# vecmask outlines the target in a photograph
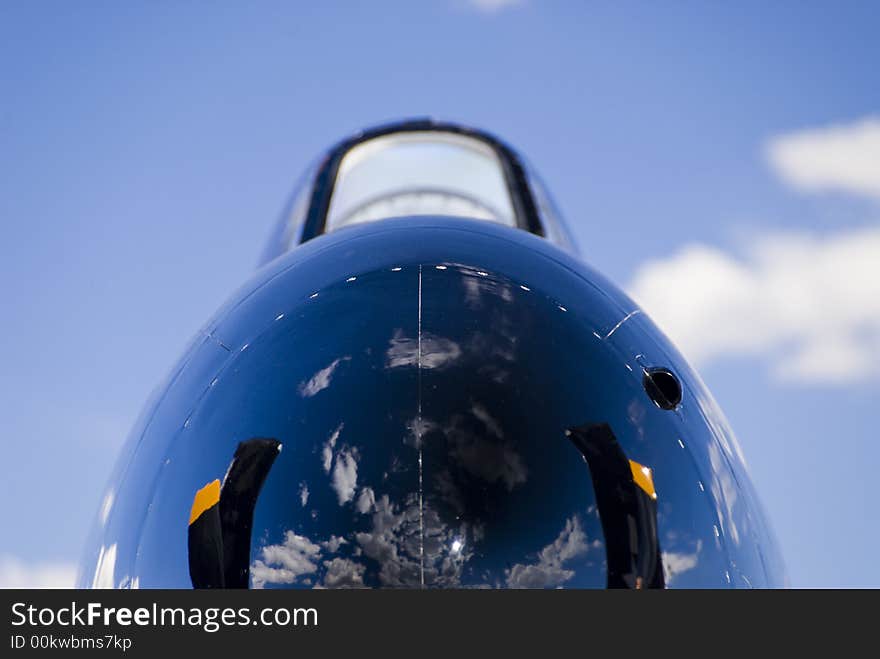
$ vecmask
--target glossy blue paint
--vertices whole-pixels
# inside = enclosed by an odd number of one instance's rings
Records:
[[[586,424],[608,424],[628,458],[651,469],[656,492],[657,533],[667,587],[784,586],[785,570],[731,430],[702,382],[645,314],[610,282],[562,249],[525,231],[473,220],[425,217],[384,220],[317,237],[265,265],[205,326],[133,431],[107,495],[82,568],[80,585],[190,587],[186,531],[195,492],[214,479],[222,479],[239,442],[256,437],[276,438],[283,446],[255,503],[249,578],[254,587],[374,586],[395,587],[604,587],[607,577],[606,546],[590,471],[565,430]],[[646,394],[643,371],[653,367],[668,368],[682,384],[682,402],[673,410],[660,409]]]

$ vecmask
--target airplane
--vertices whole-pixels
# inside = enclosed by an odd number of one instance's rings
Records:
[[[543,182],[522,156],[488,132],[432,119],[412,119],[364,130],[338,143],[306,170],[267,245],[259,269],[202,328],[146,406],[121,452],[80,565],[79,586],[90,588],[775,588],[787,585],[784,563],[733,432],[702,380],[644,312],[615,285],[584,263]]]

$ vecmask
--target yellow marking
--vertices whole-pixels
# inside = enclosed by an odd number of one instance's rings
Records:
[[[632,460],[629,461],[634,482],[653,499],[657,499],[657,495],[654,486],[651,469]]]
[[[189,522],[191,526],[204,512],[219,502],[220,496],[220,483],[219,479],[215,479],[196,492],[193,502]]]

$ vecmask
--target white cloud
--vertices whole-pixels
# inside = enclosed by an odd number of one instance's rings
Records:
[[[76,566],[69,563],[41,563],[27,564],[15,557],[9,555],[0,557],[0,589],[21,588],[73,588],[76,580]]]
[[[469,4],[474,8],[483,13],[495,13],[523,4],[523,0],[468,0]]]
[[[804,130],[783,135],[770,140],[766,146],[766,154],[771,165],[782,179],[795,187],[808,191],[839,191],[880,198],[880,117],[869,117],[854,122]]]
[[[866,228],[825,235],[801,233],[767,236],[754,240],[740,259],[710,245],[691,244],[669,258],[646,263],[639,269],[629,288],[632,295],[693,361],[705,363],[724,355],[753,355],[769,358],[773,373],[783,379],[804,382],[846,383],[866,379],[880,371],[880,228]]]

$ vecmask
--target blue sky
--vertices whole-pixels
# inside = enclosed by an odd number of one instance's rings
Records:
[[[880,458],[876,422],[880,341],[880,86],[876,84],[880,11],[875,3],[615,3],[482,0],[428,0],[423,2],[333,3],[3,3],[0,7],[0,225],[2,232],[0,336],[5,352],[0,377],[0,520],[0,585],[64,582],[72,571],[117,451],[145,399],[201,324],[249,274],[297,176],[312,158],[341,136],[365,125],[410,115],[430,115],[489,128],[523,151],[543,174],[570,223],[587,260],[637,297],[695,362],[735,428],[782,544],[794,586],[880,585],[873,471]]]

